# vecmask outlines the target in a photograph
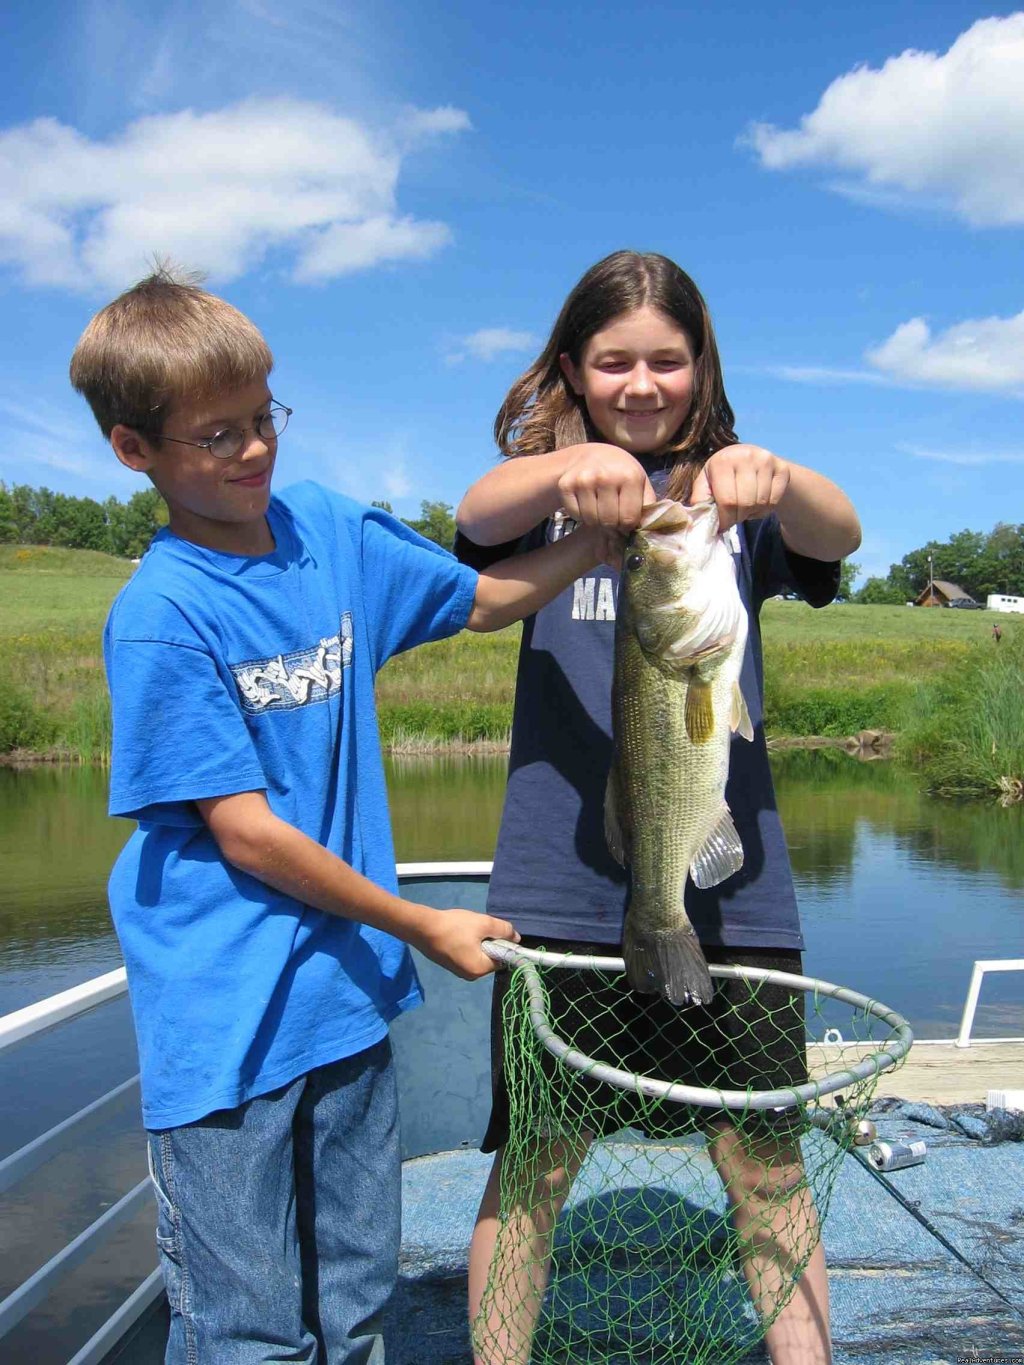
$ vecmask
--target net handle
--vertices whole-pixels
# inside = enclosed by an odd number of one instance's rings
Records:
[[[907,1020],[890,1008],[855,991],[820,980],[769,969],[709,964],[710,975],[723,979],[769,981],[847,1003],[891,1026],[896,1036],[884,1049],[868,1055],[851,1067],[796,1087],[767,1091],[706,1089],[626,1072],[577,1051],[557,1035],[548,1020],[544,989],[536,965],[625,973],[623,958],[549,952],[526,948],[501,940],[484,940],[480,947],[495,961],[523,971],[527,990],[531,1025],[540,1043],[566,1066],[592,1076],[596,1080],[643,1095],[682,1104],[741,1111],[789,1108],[807,1104],[894,1067],[908,1053],[914,1038]]]

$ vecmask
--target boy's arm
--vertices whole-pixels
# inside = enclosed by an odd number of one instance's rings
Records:
[[[580,526],[569,535],[529,552],[503,560],[479,573],[474,603],[466,624],[469,629],[480,632],[497,630],[535,612],[578,578],[604,560],[614,560],[617,552],[616,535],[599,527]]]
[[[561,508],[576,522],[627,532],[639,524],[644,505],[657,500],[643,467],[634,457],[618,447],[599,443],[587,443],[544,454],[508,458],[487,472],[466,493],[457,511],[457,523],[461,532],[475,544],[489,546],[517,539]]]
[[[327,849],[273,813],[262,791],[251,791],[201,800],[195,803],[227,862],[295,900],[326,912],[379,928],[414,946],[432,960],[461,978],[471,980],[488,975],[497,965],[480,948],[481,940],[495,938],[518,942],[519,936],[508,921],[463,909],[441,910],[407,901],[376,885]]]

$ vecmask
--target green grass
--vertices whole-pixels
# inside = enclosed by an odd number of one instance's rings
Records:
[[[1007,798],[1020,799],[1024,785],[1024,633],[1016,631],[986,656],[975,657],[961,669],[951,670],[923,684],[917,692],[898,743],[898,755],[923,772],[930,791],[947,796],[977,796],[996,792]]]
[[[998,648],[991,639],[992,613],[842,605],[815,612],[798,602],[770,601],[762,613],[766,682],[766,728],[770,734],[843,736],[874,728],[905,732],[904,759],[921,767],[942,753],[945,777],[932,775],[937,786],[947,790],[956,752],[947,742],[953,724],[956,743],[969,742],[968,717],[980,709],[976,698],[985,695],[988,719],[970,744],[1006,752],[1006,762],[996,777],[1021,773],[1013,758],[1018,710],[1015,663],[1024,647],[1024,617],[999,616],[1005,639]],[[92,552],[0,545],[0,753],[20,751],[99,762],[109,755],[109,718],[101,656],[101,631],[110,603],[132,570],[129,563]],[[490,635],[463,635],[416,649],[390,662],[379,676],[377,692],[382,736],[388,748],[411,749],[508,741],[520,630],[518,626]],[[1002,660],[1002,684],[975,668]],[[989,787],[999,762],[980,766]]]

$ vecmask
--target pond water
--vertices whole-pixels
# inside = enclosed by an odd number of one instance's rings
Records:
[[[1024,956],[1024,808],[947,804],[922,795],[913,777],[884,762],[863,764],[831,751],[780,755],[775,763],[779,803],[790,847],[806,941],[805,972],[871,994],[907,1016],[919,1038],[953,1037],[956,1033],[974,959]],[[121,965],[104,897],[107,873],[130,827],[105,817],[106,775],[94,769],[0,770],[0,1015]],[[1,1201],[6,1245],[0,1247],[0,1298],[96,1215],[85,1207],[108,1206],[145,1175],[137,1123],[138,1092],[132,1091],[77,1149],[54,1161]],[[0,1055],[0,1159],[134,1073],[136,1067],[128,1003],[122,999]],[[492,854],[504,787],[504,758],[392,760],[387,766],[399,861],[487,860]],[[152,1217],[148,1208],[80,1272],[64,1294],[68,1304],[91,1304],[100,1322],[117,1279],[113,1264],[152,1265]],[[49,1310],[41,1310],[0,1347],[0,1359],[67,1359],[68,1322],[80,1309],[63,1308],[60,1295]],[[986,978],[974,1031],[979,1038],[1024,1034],[1024,977],[1009,973]],[[42,1226],[38,1212],[57,1186],[72,1193]]]
[[[774,756],[778,800],[789,842],[806,940],[806,972],[874,995],[908,1016],[919,1037],[954,1036],[974,958],[1020,956],[1024,945],[1024,807],[946,803],[922,795],[912,775],[883,762],[860,764],[840,753],[829,751]],[[121,964],[106,905],[105,878],[130,826],[105,816],[106,774],[87,768],[0,770],[0,1015]],[[492,854],[504,787],[504,758],[392,759],[388,772],[398,861],[486,860]],[[980,1037],[1024,1032],[1024,989],[1018,976],[987,978],[975,1028]]]

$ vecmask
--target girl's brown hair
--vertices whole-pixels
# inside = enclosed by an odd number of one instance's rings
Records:
[[[199,287],[199,277],[183,274],[161,262],[155,272],[132,287],[95,315],[77,343],[70,365],[71,385],[86,397],[105,437],[117,423],[151,435],[160,435],[168,407],[175,401],[202,399],[220,391],[244,387],[270,373],[274,360],[263,336],[252,322],[230,304]]]
[[[578,367],[589,339],[615,319],[645,306],[656,308],[685,332],[693,348],[695,361],[693,399],[687,417],[662,453],[676,456],[665,496],[686,500],[696,471],[713,452],[736,441],[733,412],[725,393],[720,361],[709,311],[694,281],[672,261],[662,255],[623,250],[605,257],[585,273],[567,297],[546,345],[534,364],[512,385],[495,420],[494,433],[500,451],[507,456],[538,454],[602,438],[592,427],[583,397],[576,394],[563,374],[559,358],[564,352]]]

